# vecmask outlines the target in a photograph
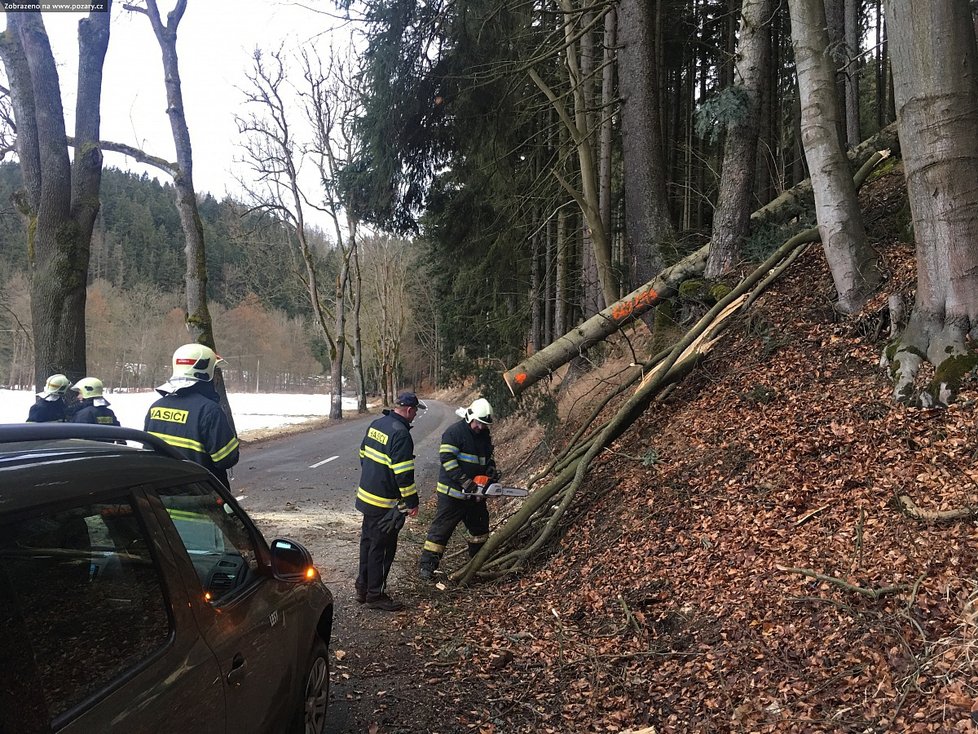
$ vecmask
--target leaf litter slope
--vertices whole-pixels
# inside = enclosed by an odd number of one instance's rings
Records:
[[[831,310],[832,285],[819,248],[810,249],[724,338],[699,370],[662,403],[656,403],[594,467],[559,546],[518,579],[460,590],[419,592],[419,609],[397,621],[418,670],[401,672],[422,697],[424,712],[412,709],[413,728],[399,728],[394,711],[377,717],[383,731],[496,732],[616,732],[653,727],[658,732],[918,732],[974,731],[978,699],[972,601],[977,552],[974,522],[928,525],[902,514],[895,497],[908,494],[923,510],[978,506],[975,385],[965,388],[962,401],[943,412],[895,407],[879,358],[885,336],[876,329],[889,292],[913,289],[913,248],[886,235],[886,221],[900,201],[901,174],[896,170],[865,190],[862,203],[888,268],[885,290],[857,317],[842,320]]]

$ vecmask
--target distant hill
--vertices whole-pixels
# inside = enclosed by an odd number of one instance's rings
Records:
[[[109,167],[104,170],[101,188],[101,207],[93,238],[89,281],[104,280],[119,288],[133,288],[146,284],[164,292],[181,291],[185,270],[183,234],[175,204],[173,184],[144,174],[136,174]],[[226,306],[234,306],[249,293],[255,293],[265,306],[281,309],[290,315],[300,313],[306,304],[300,289],[291,287],[290,258],[282,232],[275,222],[249,212],[246,205],[229,198],[219,201],[210,194],[202,194],[198,203],[205,232],[209,280],[209,299]],[[0,163],[0,274],[27,270],[25,224],[12,203],[12,195],[20,185],[20,171],[17,163]]]

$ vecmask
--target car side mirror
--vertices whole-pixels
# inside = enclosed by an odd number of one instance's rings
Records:
[[[272,571],[276,578],[287,581],[294,582],[312,581],[319,578],[310,553],[306,548],[297,542],[285,539],[276,539],[270,545]]]

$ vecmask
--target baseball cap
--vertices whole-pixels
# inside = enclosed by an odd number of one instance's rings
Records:
[[[420,401],[415,393],[411,392],[401,392],[397,397],[395,404],[400,406],[409,407],[415,407],[422,410],[427,410],[427,405]]]

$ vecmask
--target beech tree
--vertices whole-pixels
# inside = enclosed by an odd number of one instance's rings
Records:
[[[705,271],[706,277],[714,279],[733,267],[740,256],[742,243],[749,231],[751,203],[756,165],[762,86],[767,77],[769,56],[769,25],[772,15],[773,0],[744,0],[737,57],[734,68],[735,84],[724,93],[736,95],[740,103],[739,117],[728,127],[717,209],[714,216],[712,240]]]
[[[878,283],[880,278],[876,253],[868,244],[847,159],[840,140],[841,118],[834,63],[828,52],[828,38],[823,0],[789,0],[793,43],[801,104],[801,136],[810,172],[820,235],[838,297],[838,308],[847,313],[853,313],[863,305]]]
[[[978,155],[978,66],[975,31],[968,0],[932,0],[927,3],[891,0],[886,5],[898,125],[916,245],[917,279],[916,298],[906,329],[887,350],[883,360],[890,364],[895,400],[927,406],[946,403],[954,398],[961,379],[978,361],[965,339],[978,337],[978,190],[974,184]],[[918,392],[914,386],[918,370],[924,360],[934,364],[935,373],[928,386]]]
[[[59,75],[40,12],[7,12],[7,27],[0,37],[0,55],[8,77],[16,134],[16,148],[25,185],[16,198],[17,207],[27,222],[35,382],[39,389],[51,372],[61,372],[76,380],[86,373],[85,315],[86,287],[92,231],[99,208],[99,192],[102,168],[102,153],[99,142],[102,71],[109,38],[109,4],[103,12],[92,12],[78,23],[79,55],[74,137],[77,142],[73,162],[69,157]]]

